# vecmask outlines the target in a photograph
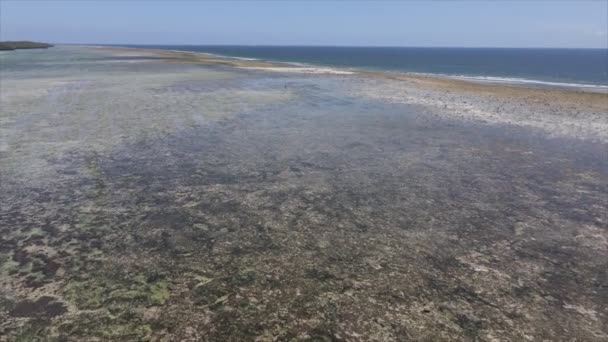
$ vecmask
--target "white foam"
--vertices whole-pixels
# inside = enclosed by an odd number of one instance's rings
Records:
[[[228,57],[226,56],[225,58],[235,59],[238,60],[250,61],[254,61],[261,60],[257,58],[253,58],[237,57]]]
[[[608,91],[608,85],[601,85],[578,83],[555,82],[521,78],[511,77],[481,76],[456,75],[425,73],[412,73],[407,74],[434,77],[439,77],[462,80],[493,83],[514,84],[529,84],[542,86],[546,86],[570,88],[583,88],[593,90]]]
[[[260,70],[276,72],[303,73],[312,74],[338,74],[345,75],[356,74],[353,71],[336,69],[323,67],[239,67],[242,69],[256,70]]]
[[[183,52],[198,54],[215,57],[222,59],[228,59],[250,61],[255,61],[260,60],[259,58],[255,58],[241,57],[224,55],[212,53],[201,51],[193,51],[173,50],[168,50],[166,51]]]

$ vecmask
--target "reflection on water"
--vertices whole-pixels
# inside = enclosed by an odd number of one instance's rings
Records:
[[[102,59],[92,65],[85,49],[62,48],[38,55],[50,60],[83,57],[39,73],[2,66],[3,89],[0,144],[1,318],[0,335],[25,338],[145,340],[152,337],[173,340],[461,340],[524,339],[555,339],[570,336],[592,341],[605,337],[608,289],[606,223],[608,168],[603,145],[574,140],[550,139],[535,131],[444,120],[422,107],[392,104],[349,95],[343,90],[344,82],[357,82],[356,77],[270,74],[149,60],[124,65]]]

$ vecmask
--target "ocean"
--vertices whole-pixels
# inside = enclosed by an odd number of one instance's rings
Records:
[[[406,47],[325,47],[303,46],[215,46],[199,45],[125,45],[124,46],[210,53],[225,57],[346,68],[443,75],[451,77],[476,79],[499,82],[573,86],[608,87],[608,49],[562,49],[510,48],[428,48]]]

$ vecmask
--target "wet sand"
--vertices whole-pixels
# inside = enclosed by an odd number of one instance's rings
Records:
[[[187,54],[107,48],[61,47],[27,56],[37,68],[0,66],[0,340],[103,341],[455,341],[605,341],[608,337],[608,176],[606,95],[559,90],[529,89],[409,76],[266,71],[254,69],[243,61],[218,63]]]

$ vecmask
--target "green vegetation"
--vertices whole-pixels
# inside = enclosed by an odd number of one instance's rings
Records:
[[[0,50],[6,50],[27,49],[48,48],[53,46],[53,45],[45,43],[26,41],[0,41]]]
[[[92,279],[82,282],[73,282],[69,285],[65,294],[67,298],[75,304],[79,309],[97,309],[101,307],[107,307],[110,305],[118,306],[128,303],[139,303],[147,305],[163,305],[170,298],[170,292],[169,283],[163,279],[148,279],[143,275],[138,275],[130,282],[119,283],[110,281],[107,279]]]

